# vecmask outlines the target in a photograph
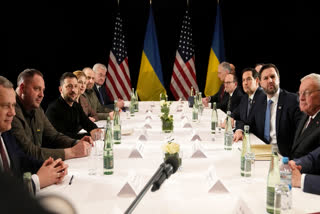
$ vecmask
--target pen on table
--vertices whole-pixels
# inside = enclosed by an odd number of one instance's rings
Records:
[[[73,174],[69,182],[69,186],[70,184],[71,186],[74,176]]]

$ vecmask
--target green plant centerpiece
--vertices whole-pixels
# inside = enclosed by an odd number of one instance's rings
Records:
[[[160,118],[162,122],[162,131],[166,133],[174,132],[173,131],[173,115],[169,115],[171,102],[166,101],[162,100],[160,101],[161,109],[161,113],[162,113]]]

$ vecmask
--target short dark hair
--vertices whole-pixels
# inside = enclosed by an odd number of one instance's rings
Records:
[[[242,77],[244,73],[247,72],[251,72],[252,73],[252,77],[255,79],[259,77],[259,73],[254,69],[256,68],[252,68],[248,67],[249,68],[244,68],[242,71]]]
[[[76,75],[71,72],[65,72],[65,74],[64,72],[60,78],[60,85],[61,87],[64,83],[64,80],[67,78],[73,78],[78,79]]]
[[[226,75],[232,75],[233,77],[233,81],[237,83],[238,83],[238,81],[237,76],[233,73],[229,73]]]
[[[13,84],[6,78],[4,76],[0,76],[0,86],[3,86],[5,88],[9,88],[7,89],[13,88]]]
[[[280,74],[278,69],[274,64],[270,63],[266,64],[264,64],[261,68],[259,72],[259,78],[261,81],[261,78],[263,71],[269,68],[274,68],[280,80]]]
[[[36,75],[38,75],[42,77],[43,79],[43,75],[39,70],[31,68],[32,69],[28,68],[24,70],[18,75],[17,82],[17,86],[19,86],[22,82],[27,81],[28,81],[34,77]]]

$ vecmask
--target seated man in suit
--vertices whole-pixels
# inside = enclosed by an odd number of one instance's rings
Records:
[[[307,154],[315,149],[320,146],[320,113],[319,115],[320,107],[320,75],[313,73],[302,78],[301,81],[299,92],[300,106],[300,110],[306,114],[302,118],[298,127],[297,128],[291,152],[291,158],[298,158]]]
[[[222,83],[220,87],[218,92],[214,95],[210,97],[206,97],[202,99],[203,105],[207,107],[209,102],[214,103],[212,102],[216,102],[217,104],[217,109],[219,104],[219,103],[226,99],[225,96],[227,96],[226,92],[225,94],[225,87],[224,83],[226,75],[230,73],[231,73],[231,68],[230,63],[226,62],[222,62],[218,67],[218,77]]]
[[[243,95],[241,88],[238,87],[238,83],[236,75],[231,73],[226,75],[224,83],[225,87],[225,94],[224,98],[221,102],[217,104],[217,108],[220,109],[226,113],[228,111],[229,111],[233,112],[238,106],[240,102]]]
[[[260,99],[264,99],[266,95],[263,91],[263,89],[259,87],[259,73],[253,68],[245,68],[242,72],[242,83],[243,89],[246,93],[242,98],[239,105],[238,106],[232,113],[231,117],[235,120],[236,120],[236,125],[234,137],[234,141],[236,142],[243,139],[243,135],[244,125],[245,124],[251,119],[247,119],[252,116],[255,111],[257,101],[258,103]]]
[[[16,94],[17,92],[17,103],[15,107],[16,115],[13,120],[12,125],[12,133],[17,140],[17,142],[23,151],[27,154],[39,160],[44,160],[50,157],[57,158],[67,159],[87,156],[90,152],[92,141],[91,137],[86,136],[80,140],[73,139],[58,132],[56,130],[45,115],[40,105],[44,96],[45,85],[42,73],[35,69],[26,69],[18,75]]]
[[[289,162],[289,166],[291,167],[292,171],[292,186],[295,187],[301,187],[304,192],[306,192],[320,195],[320,184],[319,186],[320,180],[320,147],[318,147],[318,148],[308,154],[297,159],[291,160]]]
[[[83,69],[83,71],[87,77],[87,85],[85,93],[82,95],[87,99],[89,104],[94,111],[97,112],[98,118],[100,120],[106,120],[109,116],[112,120],[113,116],[113,110],[101,104],[94,90],[95,78],[95,77],[94,73],[92,69],[88,67],[87,67]]]
[[[15,112],[16,98],[12,83],[4,77],[0,76],[0,171],[3,171],[5,173],[11,174],[21,179],[24,172],[37,173],[32,176],[35,191],[37,191],[41,188],[48,186],[52,184],[61,182],[67,173],[68,166],[60,159],[54,160],[50,157],[43,163],[23,153],[16,143],[15,139],[10,130],[12,121],[16,113]]]
[[[111,100],[108,94],[107,95],[107,90],[105,82],[106,80],[106,76],[107,70],[106,66],[100,63],[96,63],[93,67],[92,71],[93,70],[95,74],[95,82],[94,89],[97,96],[98,97],[101,104],[106,106],[111,109],[114,109],[114,100]],[[124,107],[124,102],[122,99],[118,98],[117,103],[117,107],[120,109]]]
[[[79,139],[88,134],[87,133],[79,134],[80,129],[85,129],[91,137],[95,139],[95,133],[101,133],[101,131],[94,122],[91,121],[85,114],[80,104],[76,102],[78,94],[78,82],[77,78],[74,74],[70,72],[66,72],[61,76],[59,90],[61,94],[58,99],[54,101],[49,105],[47,110],[46,115],[51,123],[56,129],[58,131],[72,138]]]
[[[267,96],[256,104],[255,112],[248,122],[251,131],[258,137],[266,143],[277,144],[281,155],[289,157],[293,143],[295,131],[297,128],[303,113],[300,111],[298,97],[296,94],[291,93],[279,88],[280,80],[279,71],[275,65],[271,64],[264,64],[260,70],[259,78],[260,80],[260,84]]]

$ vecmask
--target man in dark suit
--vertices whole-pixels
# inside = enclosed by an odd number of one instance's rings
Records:
[[[301,79],[301,82],[299,90],[300,110],[306,114],[302,118],[296,132],[294,139],[294,143],[291,152],[291,158],[298,158],[305,155],[314,150],[320,146],[320,113],[319,115],[320,107],[320,75],[314,73],[308,75]]]
[[[243,95],[241,88],[238,87],[238,83],[237,78],[235,75],[230,73],[226,75],[224,83],[225,87],[225,94],[226,94],[221,102],[217,103],[217,108],[220,109],[226,113],[228,111],[229,111],[233,112],[238,106],[240,102]]]
[[[114,100],[111,100],[108,94],[107,93],[106,84],[105,84],[107,69],[105,65],[100,63],[96,63],[93,67],[92,70],[93,70],[95,74],[95,78],[94,79],[95,81],[94,90],[98,98],[100,103],[111,109],[114,109]],[[118,109],[119,108],[123,108],[124,106],[124,102],[122,99],[118,99],[117,102]]]
[[[56,183],[61,182],[67,173],[67,165],[60,159],[55,160],[55,161],[51,158],[48,159],[43,163],[23,153],[16,143],[15,139],[10,131],[13,118],[15,115],[16,95],[15,94],[12,83],[4,77],[0,76],[0,170],[4,172],[21,178],[23,173],[26,172],[37,173],[32,176],[35,191],[43,187]]]
[[[299,108],[298,95],[291,93],[279,88],[280,80],[279,71],[275,65],[271,64],[264,64],[260,70],[259,78],[261,86],[266,94],[267,96],[256,104],[256,107],[253,116],[248,123],[252,132],[263,141],[268,144],[270,143],[278,145],[279,151],[282,156],[290,156],[290,154],[293,143],[295,131],[303,114]]]
[[[239,105],[238,106],[232,113],[231,117],[235,120],[236,120],[236,125],[234,137],[234,141],[236,142],[243,139],[243,135],[244,125],[248,123],[249,119],[253,114],[256,110],[256,103],[259,102],[259,99],[264,99],[266,96],[262,88],[259,87],[259,73],[253,68],[245,68],[242,72],[242,83],[243,89],[246,93],[242,98]]]
[[[300,157],[300,158],[289,161],[289,164],[292,170],[292,186],[295,187],[301,187],[304,192],[306,192],[320,195],[320,184],[319,186],[320,180],[320,147],[318,147],[318,148],[311,152],[307,155]]]
[[[226,75],[230,73],[231,73],[231,68],[230,63],[226,62],[222,62],[218,67],[218,77],[222,83],[220,87],[218,92],[214,95],[210,97],[206,97],[202,99],[203,105],[207,107],[209,102],[211,102],[211,103],[215,102],[218,104],[224,100],[227,95],[227,93],[225,93],[225,87],[224,83]]]

